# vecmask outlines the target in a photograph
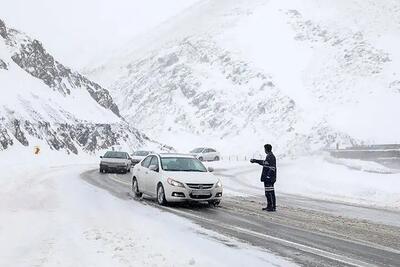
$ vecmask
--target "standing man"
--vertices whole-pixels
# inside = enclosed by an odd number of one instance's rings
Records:
[[[267,199],[267,206],[261,210],[272,211],[276,211],[276,201],[274,189],[274,184],[276,181],[276,176],[277,172],[276,165],[276,159],[272,151],[272,146],[269,144],[265,144],[264,147],[266,155],[266,159],[264,160],[251,159],[250,162],[253,163],[257,163],[263,166],[263,168],[261,176],[261,180],[264,184],[265,190],[265,195]]]

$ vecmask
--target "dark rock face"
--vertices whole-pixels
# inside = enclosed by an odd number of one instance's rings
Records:
[[[43,117],[32,108],[27,108],[28,115],[8,107],[0,107],[0,151],[18,143],[24,146],[35,146],[37,140],[47,144],[52,150],[63,151],[74,154],[83,152],[93,153],[101,149],[106,149],[114,145],[124,145],[133,149],[137,148],[146,142],[154,142],[120,118],[115,118],[116,123],[98,123],[94,121],[86,121],[76,118],[74,114],[68,113],[65,120],[59,120],[57,116]],[[0,20],[0,42],[4,43],[14,51],[10,58],[0,60],[0,71],[8,68],[7,62],[13,61],[23,70],[31,75],[33,80],[39,79],[51,89],[67,97],[77,90],[87,90],[92,98],[101,106],[110,110],[119,117],[119,110],[108,91],[80,74],[66,67],[56,60],[49,54],[38,40],[33,40],[18,31],[6,27],[4,22]],[[45,112],[50,113],[61,108],[54,107],[49,103]],[[29,106],[30,102],[22,96],[20,101]]]
[[[40,42],[36,40],[34,40],[25,44],[21,44],[19,52],[15,53],[12,57],[13,61],[22,68],[33,76],[42,80],[45,84],[54,89],[57,90],[64,95],[70,94],[71,90],[80,88],[85,89],[89,92],[93,99],[106,109],[109,109],[118,116],[120,116],[118,107],[117,107],[108,91],[97,84],[89,80],[85,77],[77,73],[72,72],[71,70],[58,62],[45,50]]]
[[[8,147],[13,145],[13,141],[8,133],[8,132],[5,127],[4,128],[2,124],[1,123],[0,121],[0,150],[4,150],[8,148]]]
[[[0,19],[0,36],[4,38],[5,39],[7,39],[8,35],[7,34],[7,29],[4,22]]]
[[[59,124],[51,124],[47,122],[41,122],[33,123],[29,121],[24,121],[15,119],[10,122],[0,124],[0,150],[3,150],[14,144],[11,135],[24,146],[35,145],[29,143],[28,138],[33,137],[46,142],[52,150],[62,150],[68,153],[78,154],[80,150],[90,153],[103,149],[106,149],[114,145],[120,145],[123,143],[132,144],[132,147],[137,147],[150,139],[124,123],[106,124],[95,123]],[[7,118],[0,118],[0,122],[5,122]]]
[[[31,43],[21,44],[20,51],[12,56],[13,61],[22,68],[33,76],[42,80],[48,86],[56,89],[65,95],[66,94],[70,94],[70,89],[61,83],[63,83],[62,79],[68,77],[72,74],[70,70],[63,67],[62,65],[55,61],[53,57],[45,51],[41,43],[34,39]],[[71,83],[73,80],[67,80]]]
[[[22,145],[27,146],[29,145],[29,143],[24,133],[21,129],[20,125],[20,121],[18,120],[14,120],[12,123],[12,132],[14,136]]]
[[[90,94],[92,98],[96,100],[100,105],[106,108],[111,110],[112,112],[118,116],[120,116],[119,108],[118,107],[114,102],[114,101],[108,91],[96,83],[93,82],[89,80],[85,77],[79,74],[78,75],[77,82],[81,87],[85,87]]]
[[[14,62],[28,73],[44,82],[48,86],[64,95],[69,95],[72,90],[87,90],[93,99],[103,107],[110,110],[118,116],[120,116],[118,107],[117,107],[108,91],[97,84],[89,80],[82,75],[66,67],[56,60],[49,54],[38,40],[33,40],[19,32],[13,29],[7,29],[3,21],[0,20],[0,34],[7,42],[7,44],[12,46],[18,50],[11,57]],[[16,35],[17,36],[24,41],[17,41]]]
[[[7,64],[1,59],[0,60],[0,69],[2,69],[7,70],[8,68]]]

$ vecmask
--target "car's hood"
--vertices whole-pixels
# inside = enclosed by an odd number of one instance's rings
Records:
[[[105,158],[101,159],[101,162],[104,163],[125,163],[126,161],[126,159],[110,158]]]
[[[214,184],[218,182],[218,178],[211,173],[209,172],[164,172],[164,176],[167,178],[170,178],[178,181],[184,183],[195,183]]]

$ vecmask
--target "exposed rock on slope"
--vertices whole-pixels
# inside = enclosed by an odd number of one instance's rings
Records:
[[[153,143],[147,137],[129,125],[120,117],[119,110],[108,91],[80,74],[66,67],[56,60],[46,51],[41,43],[16,30],[8,28],[0,19],[0,150],[6,149],[13,145],[31,146],[39,144],[47,145],[54,150],[63,150],[67,152],[76,154],[80,151],[93,152],[119,144],[133,149],[146,143]]]
[[[6,44],[14,48],[14,52],[11,57],[14,62],[28,73],[44,82],[48,86],[56,90],[65,95],[69,95],[74,88],[84,88],[89,92],[93,99],[97,101],[100,105],[107,109],[109,109],[119,116],[119,112],[118,108],[107,90],[78,73],[74,72],[57,61],[46,51],[41,43],[37,40],[32,40],[27,36],[15,30],[6,28],[3,22],[0,22],[0,26],[3,30],[1,35],[5,40]]]

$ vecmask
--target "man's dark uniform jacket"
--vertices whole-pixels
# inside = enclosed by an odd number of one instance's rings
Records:
[[[276,159],[273,153],[269,152],[267,155],[265,160],[253,160],[253,162],[257,163],[263,166],[263,168],[261,176],[261,181],[270,184],[274,184],[276,181],[277,170],[276,167]]]

